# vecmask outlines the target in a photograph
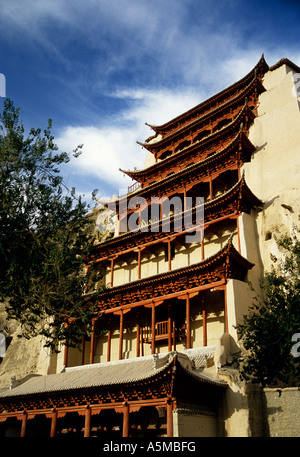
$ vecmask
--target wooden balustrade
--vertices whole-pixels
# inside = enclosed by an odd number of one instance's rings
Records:
[[[140,187],[140,183],[138,182],[133,183],[131,186],[128,186],[128,193],[132,193],[133,192]]]
[[[155,323],[155,341],[167,340],[169,336],[169,328],[168,330],[169,321],[167,320],[165,321],[160,321]],[[152,337],[151,326],[147,326],[142,329],[142,338],[144,343],[151,343],[152,339]],[[182,336],[185,332],[184,328],[180,330],[175,328],[174,321],[170,329],[171,338]]]

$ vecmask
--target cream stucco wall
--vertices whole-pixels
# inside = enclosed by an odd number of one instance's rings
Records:
[[[299,105],[300,99],[295,98],[293,72],[287,65],[283,65],[277,69],[266,74],[263,83],[267,91],[259,96],[258,115],[250,129],[249,138],[257,149],[250,162],[244,165],[246,181],[253,193],[264,202],[264,209],[257,216],[256,225],[257,237],[262,266],[266,270],[270,270],[270,252],[276,252],[276,245],[274,241],[275,229],[291,234],[293,225],[299,223],[300,160],[300,116]]]
[[[190,409],[184,412],[179,410],[173,411],[173,437],[218,437],[217,416],[210,414],[210,415],[195,411],[195,413]]]
[[[300,397],[300,387],[288,387],[290,388],[277,389],[265,388],[263,393],[264,397],[263,408],[267,424],[266,427],[266,434],[271,437],[300,437],[299,419]]]

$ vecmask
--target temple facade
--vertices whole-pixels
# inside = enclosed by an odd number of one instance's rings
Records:
[[[121,170],[134,180],[126,194],[103,204],[99,210],[98,220],[114,220],[112,233],[96,245],[87,267],[89,274],[103,272],[95,293],[86,282],[86,305],[95,306],[92,335],[84,337],[80,350],[65,346],[59,354],[47,354],[39,341],[34,343],[38,355],[30,369],[8,362],[20,356],[21,350],[13,340],[0,367],[0,429],[3,436],[77,436],[169,437],[180,436],[263,436],[265,422],[259,395],[253,395],[255,388],[239,381],[236,359],[242,350],[235,327],[252,303],[253,293],[248,284],[258,287],[259,281],[270,267],[270,253],[276,253],[275,231],[291,234],[298,220],[299,212],[300,128],[299,101],[295,77],[300,71],[296,65],[284,58],[271,68],[262,56],[256,66],[242,79],[164,125],[149,125],[154,134],[139,145],[147,150],[145,169]]]

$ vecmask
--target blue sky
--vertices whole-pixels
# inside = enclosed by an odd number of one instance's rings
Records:
[[[88,198],[94,188],[99,188],[98,197],[108,197],[131,184],[131,180],[118,171],[119,167],[127,169],[144,167],[146,152],[135,141],[143,141],[153,133],[144,123],[161,124],[192,107],[247,74],[257,62],[263,52],[269,66],[286,56],[300,66],[299,25],[300,1],[193,0],[2,0],[0,20],[0,72],[6,77],[6,94],[20,109],[25,127],[46,127],[48,118],[53,119],[53,130],[57,144],[61,150],[71,151],[79,144],[84,143],[83,153],[79,159],[73,160],[63,172],[66,184]]]

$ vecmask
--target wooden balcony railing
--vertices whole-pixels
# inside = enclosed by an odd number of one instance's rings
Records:
[[[140,183],[138,182],[133,183],[131,186],[128,186],[128,194],[131,193],[140,187]]]
[[[155,327],[155,341],[157,341],[168,340],[169,334],[169,327],[168,320],[164,321],[156,322]],[[184,328],[180,329],[175,328],[175,323],[173,322],[171,326],[170,332],[170,336],[173,341],[174,335],[177,340],[177,338],[185,336],[185,330]],[[143,334],[142,332],[143,340],[146,343],[151,343],[152,339],[151,327],[149,326],[143,328]]]

